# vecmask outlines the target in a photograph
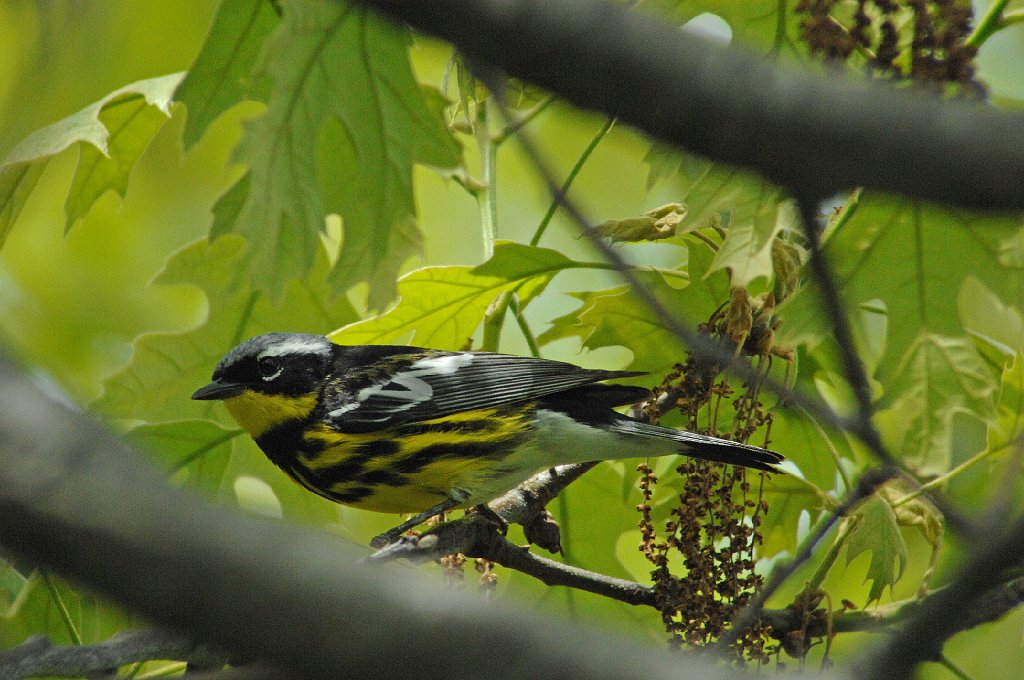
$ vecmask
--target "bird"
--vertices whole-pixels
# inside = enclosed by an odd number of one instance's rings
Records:
[[[767,449],[696,433],[648,424],[613,409],[639,403],[652,395],[647,388],[603,382],[645,375],[635,371],[591,369],[555,360],[479,351],[449,351],[398,345],[341,345],[320,334],[276,332],[255,336],[234,347],[217,363],[210,383],[195,391],[192,400],[221,400],[230,414],[275,465],[305,488],[335,502],[366,510],[416,515],[373,541],[377,546],[397,540],[402,533],[429,518],[455,508],[481,507],[541,471],[561,464],[677,454],[774,473],[783,456]]]

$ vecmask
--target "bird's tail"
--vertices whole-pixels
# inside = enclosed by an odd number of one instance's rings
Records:
[[[715,462],[736,465],[768,472],[781,472],[774,466],[784,460],[783,456],[770,450],[705,435],[647,424],[617,413],[604,427],[610,431],[627,435],[661,439],[675,444],[676,453]]]

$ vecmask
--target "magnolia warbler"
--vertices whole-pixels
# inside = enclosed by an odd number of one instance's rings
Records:
[[[635,404],[651,396],[646,388],[600,383],[605,380],[643,375],[639,372],[585,369],[565,362],[484,352],[435,350],[416,347],[375,345],[341,346],[320,335],[270,332],[242,342],[219,361],[210,383],[191,395],[196,400],[222,400],[233,418],[251,435],[270,460],[305,488],[336,502],[379,512],[420,513],[388,534],[389,538],[447,509],[485,504],[545,468],[567,463],[677,454],[772,472],[783,457],[765,449],[685,431],[651,425],[614,411],[614,407]]]

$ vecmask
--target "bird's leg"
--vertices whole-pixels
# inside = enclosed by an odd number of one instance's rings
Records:
[[[404,532],[434,516],[444,513],[460,505],[465,499],[448,498],[434,506],[406,520],[399,525],[373,538],[370,543],[371,547],[380,549],[398,540]]]

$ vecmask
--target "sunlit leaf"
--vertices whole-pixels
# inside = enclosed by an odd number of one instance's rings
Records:
[[[730,167],[704,162],[678,178],[687,212],[686,218],[678,227],[679,233],[711,225],[723,225],[725,238],[711,266],[711,270],[730,268],[734,285],[745,286],[756,279],[763,277],[770,279],[774,273],[772,244],[779,233],[797,226],[797,215],[794,206],[779,187],[764,180]],[[645,160],[651,165],[651,179],[666,172],[665,152],[657,154],[651,152]]]
[[[1021,446],[1016,440],[1024,433],[1024,357],[1018,354],[1010,366],[1004,370],[997,405],[997,419],[990,427],[988,433],[988,447],[990,451],[999,451],[1008,446]]]
[[[0,249],[4,245],[7,235],[32,192],[40,176],[45,168],[45,161],[34,162],[26,161],[9,164],[0,167]]]
[[[623,285],[610,289],[595,291],[570,292],[565,294],[581,302],[577,308],[549,322],[549,328],[537,337],[538,344],[542,346],[558,340],[569,338],[578,338],[582,343],[591,333],[593,328],[582,323],[580,319],[581,315],[594,304],[595,300],[600,297],[624,294],[629,289]]]
[[[522,287],[526,289],[524,296],[527,301],[558,272],[578,265],[557,251],[507,242],[497,242],[493,259],[477,267],[461,266],[427,267],[416,270],[402,277],[398,282],[399,302],[384,314],[352,324],[331,335],[333,341],[343,344],[378,344],[407,339],[420,345],[444,349],[458,349],[465,345],[481,321],[487,308],[498,295]]]
[[[741,219],[733,215],[725,238],[713,261],[711,269],[729,268],[733,286],[747,286],[756,279],[764,277],[769,279],[774,275],[775,263],[772,247],[778,234],[786,230],[792,230],[798,226],[795,205],[790,201],[780,201],[777,195],[759,204],[753,213]]]
[[[729,27],[736,42],[764,51],[802,52],[797,39],[801,16],[774,0],[747,0],[743,2],[732,0],[654,0],[643,5],[644,9],[651,9],[681,24],[689,21],[699,15],[707,13],[721,18]]]
[[[886,401],[893,415],[885,421],[891,423],[888,433],[895,442],[895,449],[903,453],[903,461],[924,474],[936,474],[949,470],[951,451],[950,439],[954,415],[960,413],[988,419],[992,416],[996,378],[990,366],[981,359],[973,343],[967,337],[948,337],[922,333],[904,355],[905,360],[892,374],[888,387],[899,396]]]
[[[126,96],[107,103],[98,114],[99,121],[109,132],[104,150],[90,144],[81,145],[78,165],[65,204],[65,231],[69,230],[107,190],[114,190],[122,199],[127,189],[130,174],[139,158],[168,117],[167,101],[159,110],[143,97],[135,96]],[[177,83],[177,76],[173,76],[171,82]]]

